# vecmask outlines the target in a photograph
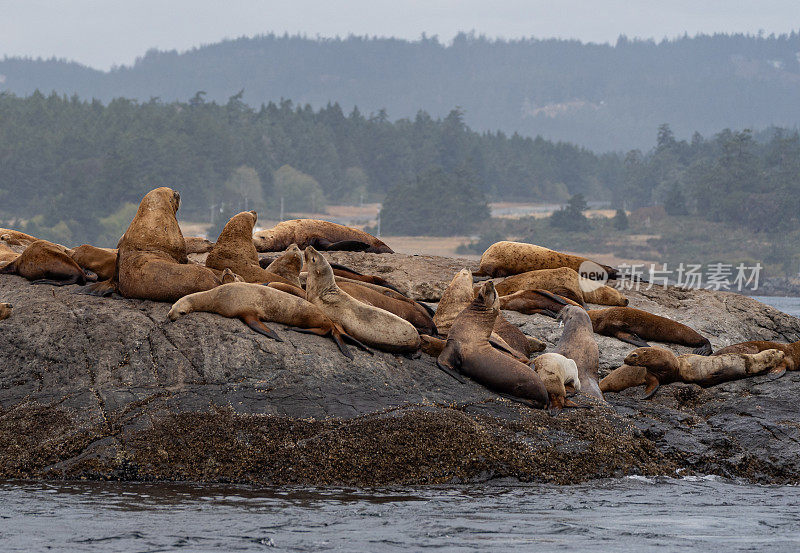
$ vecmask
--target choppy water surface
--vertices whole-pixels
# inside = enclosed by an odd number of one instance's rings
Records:
[[[753,296],[754,299],[771,306],[783,312],[796,317],[800,317],[800,297],[765,296]]]
[[[92,483],[0,483],[0,549],[4,551],[209,551],[213,550],[242,551],[282,550],[291,551],[413,551],[421,549],[495,551],[521,550],[644,551],[666,546],[668,550],[746,551],[750,550],[795,551],[800,547],[800,487],[742,485],[714,478],[652,479],[633,477],[565,487],[544,485],[417,488],[392,490],[284,489],[204,485]]]

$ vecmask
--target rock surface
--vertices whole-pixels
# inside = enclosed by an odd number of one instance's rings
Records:
[[[777,381],[766,375],[708,388],[678,384],[663,386],[652,401],[640,401],[641,388],[607,396],[608,404],[564,411],[557,419],[499,397],[475,383],[462,384],[437,369],[433,359],[354,351],[355,360],[346,360],[329,339],[295,333],[273,323],[284,343],[254,333],[239,321],[197,312],[171,323],[165,319],[170,305],[136,300],[106,299],[74,294],[76,287],[32,286],[20,277],[0,275],[0,300],[14,303],[14,315],[0,323],[0,477],[163,479],[280,483],[404,484],[473,481],[504,477],[563,483],[628,474],[712,473],[764,482],[800,482],[800,419],[796,394],[800,387],[800,373],[789,373]],[[629,293],[631,305],[684,322],[708,337],[715,348],[749,339],[800,340],[800,321],[749,298],[734,294],[643,286]],[[360,271],[381,275],[419,300],[436,301],[456,271],[475,262],[435,257],[335,252],[329,257]],[[504,312],[525,333],[546,340],[551,351],[561,333],[554,319]],[[616,367],[633,346],[597,335],[603,374]],[[666,346],[680,354],[690,348]],[[579,396],[577,401],[590,405],[591,399]]]

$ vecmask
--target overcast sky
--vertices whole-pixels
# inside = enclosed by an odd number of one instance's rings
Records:
[[[783,33],[800,28],[800,0],[458,0],[216,0],[0,0],[0,55],[67,58],[101,69],[132,62],[151,48],[184,50],[228,38],[274,32],[304,33],[310,36],[345,36],[351,33],[417,39],[424,32],[446,41],[459,31],[475,31],[491,37],[561,37],[596,42],[614,42],[619,34],[657,39],[701,32]]]

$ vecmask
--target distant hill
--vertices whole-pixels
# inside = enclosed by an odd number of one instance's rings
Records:
[[[151,51],[131,65],[104,72],[66,61],[7,58],[0,62],[0,88],[24,96],[37,89],[106,100],[122,96],[146,101],[155,96],[163,101],[188,100],[201,90],[207,92],[207,99],[223,102],[244,88],[243,102],[254,105],[286,98],[318,108],[336,100],[346,111],[357,105],[366,114],[385,109],[392,119],[413,117],[419,109],[441,118],[458,105],[465,111],[465,122],[475,130],[500,130],[573,142],[600,151],[647,148],[653,143],[655,127],[668,122],[678,137],[689,137],[695,130],[707,135],[725,128],[762,128],[772,125],[795,127],[800,121],[800,33],[780,36],[704,35],[655,42],[620,38],[615,45],[598,45],[566,40],[491,40],[461,33],[448,46],[430,37],[415,41],[379,38],[313,39],[297,36],[270,35],[226,41],[182,53]]]

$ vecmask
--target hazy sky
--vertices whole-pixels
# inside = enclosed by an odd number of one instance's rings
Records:
[[[345,36],[350,33],[418,39],[422,31],[446,41],[458,32],[474,30],[491,37],[562,37],[598,42],[614,42],[619,34],[657,39],[701,32],[783,33],[800,28],[800,0],[477,0],[218,0],[0,0],[0,56],[66,57],[104,70],[114,64],[128,64],[151,48],[184,50],[224,39],[270,32],[304,33],[310,36]]]

